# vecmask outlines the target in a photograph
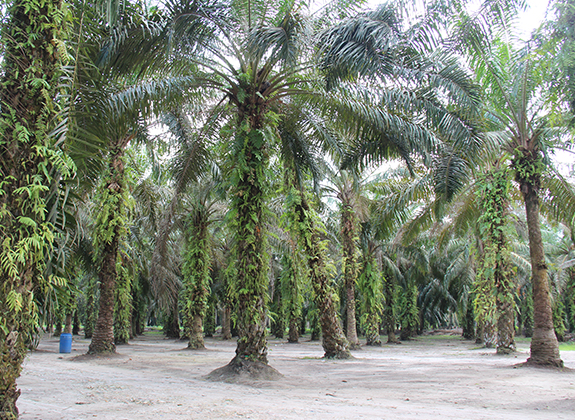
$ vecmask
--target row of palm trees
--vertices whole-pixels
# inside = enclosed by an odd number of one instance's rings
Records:
[[[392,341],[400,310],[403,335],[414,334],[421,322],[421,307],[430,308],[425,317],[438,320],[456,307],[461,315],[474,304],[456,301],[468,293],[473,277],[476,319],[487,343],[496,330],[498,351],[514,349],[514,254],[509,237],[510,199],[504,197],[513,176],[525,205],[533,292],[533,334],[530,362],[562,366],[553,325],[552,302],[540,225],[540,209],[572,231],[575,198],[572,184],[553,169],[547,151],[569,143],[556,75],[565,69],[553,66],[561,44],[553,33],[539,32],[531,43],[520,47],[506,39],[517,5],[512,1],[485,1],[477,14],[469,14],[464,2],[434,3],[421,19],[407,25],[401,18],[410,4],[388,4],[367,12],[335,2],[316,10],[296,1],[210,1],[169,1],[153,8],[143,3],[125,3],[119,8],[72,3],[70,29],[65,39],[32,47],[46,54],[25,69],[27,50],[5,44],[3,87],[21,83],[18,74],[33,74],[26,87],[2,88],[2,267],[0,342],[4,375],[0,419],[16,416],[16,381],[25,352],[43,316],[48,319],[56,302],[72,301],[78,272],[93,278],[86,286],[88,314],[95,313],[94,287],[98,284],[99,308],[89,353],[112,352],[142,321],[146,304],[169,315],[177,335],[180,307],[191,348],[203,347],[202,325],[210,309],[210,279],[217,279],[226,320],[234,318],[238,336],[236,356],[229,365],[236,370],[252,364],[267,364],[266,330],[270,269],[281,254],[284,293],[289,304],[290,340],[294,340],[305,292],[302,281],[308,278],[326,357],[347,358],[358,344],[357,317],[370,345],[378,343],[381,321],[388,324],[388,340]],[[341,244],[346,330],[338,322],[339,301],[333,282],[337,258],[316,194],[326,183],[340,202],[338,238]],[[361,172],[398,158],[406,165],[405,176],[382,173],[368,185],[360,185]],[[4,39],[15,39],[27,3],[19,0],[9,10]],[[398,302],[397,283],[400,278],[419,279],[419,289],[411,282]],[[171,134],[151,136],[149,121],[161,121]],[[58,12],[41,9],[28,19],[60,19]],[[567,253],[562,268],[569,276],[570,260]],[[215,237],[226,239],[221,247],[213,247]],[[448,298],[432,303],[435,292]],[[12,103],[26,97],[30,104]],[[444,255],[456,256],[448,265]],[[58,40],[56,33],[41,38]]]

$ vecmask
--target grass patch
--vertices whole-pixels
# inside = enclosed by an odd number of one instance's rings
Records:
[[[561,343],[560,341],[559,346],[560,351],[575,351],[575,343],[571,342],[567,342]]]

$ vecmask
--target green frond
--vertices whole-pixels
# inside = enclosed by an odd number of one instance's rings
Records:
[[[569,226],[575,226],[575,188],[573,184],[566,179],[556,170],[552,170],[551,174],[544,174],[542,182],[542,186],[548,190],[548,194],[543,197],[542,210],[549,214],[557,220]]]
[[[397,50],[401,47],[400,23],[394,7],[390,4],[380,6],[375,10],[362,13],[354,18],[346,20],[322,33],[319,40],[320,68],[325,72],[328,90],[340,81],[353,80],[359,75],[370,77],[391,75],[395,66]]]

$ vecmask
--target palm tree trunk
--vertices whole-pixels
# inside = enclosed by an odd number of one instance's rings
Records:
[[[527,219],[532,276],[533,298],[533,315],[534,325],[530,351],[531,355],[527,362],[539,365],[563,366],[563,362],[560,357],[558,343],[554,330],[553,323],[550,290],[539,219],[540,212],[539,210],[538,183],[521,182],[520,184],[524,199]]]
[[[119,139],[111,144],[108,173],[100,192],[101,211],[97,217],[94,247],[99,255],[100,266],[99,270],[100,292],[100,299],[98,317],[90,346],[87,354],[110,353],[115,353],[116,349],[114,341],[114,320],[115,290],[118,273],[116,268],[120,239],[127,234],[125,225],[126,221],[124,200],[125,190],[125,182],[123,156],[125,148],[132,137],[127,135],[125,138]]]
[[[74,312],[73,322],[72,333],[74,335],[79,335],[80,327],[80,322],[79,315],[77,307]]]
[[[204,337],[204,320],[208,307],[210,277],[209,272],[211,264],[208,242],[208,212],[202,203],[195,203],[191,212],[188,226],[186,230],[186,248],[183,267],[184,281],[181,298],[183,302],[184,332],[185,336],[189,337],[188,348],[193,349],[200,349],[205,348]]]
[[[226,304],[224,307],[222,321],[222,339],[225,340],[229,340],[232,338],[231,329],[231,310],[230,306]]]
[[[302,192],[298,191],[299,199],[294,208],[296,219],[295,224],[304,249],[310,271],[311,280],[314,292],[314,298],[319,311],[322,336],[322,345],[325,353],[324,357],[341,359],[350,358],[349,344],[343,333],[337,315],[334,299],[334,293],[331,287],[326,264],[326,256],[322,246],[317,228],[309,216],[311,210]]]
[[[115,353],[116,349],[115,347],[113,327],[114,323],[113,315],[114,311],[114,295],[116,279],[116,262],[118,247],[117,237],[104,247],[102,262],[99,274],[100,288],[99,310],[95,328],[89,348],[88,354]]]
[[[235,223],[237,247],[237,280],[236,289],[238,293],[237,322],[239,336],[236,351],[236,358],[262,362],[267,364],[267,347],[265,323],[267,280],[264,216],[263,212],[265,201],[265,187],[267,183],[265,174],[266,164],[263,133],[255,127],[250,133],[245,133],[240,129],[239,138],[243,147],[236,159],[239,161],[237,171],[238,178],[232,203],[232,208],[236,215]]]
[[[72,313],[67,313],[65,317],[65,323],[63,332],[68,334],[72,334],[72,324],[73,318]]]
[[[354,212],[351,204],[345,202],[342,204],[341,217],[341,231],[343,247],[343,268],[345,281],[346,299],[347,332],[346,337],[352,350],[360,347],[357,333],[356,322],[356,311],[355,286],[358,274],[357,247],[355,242],[357,234],[357,229],[358,219]],[[339,197],[343,200],[344,195],[340,194]]]
[[[497,304],[498,310],[497,333],[497,354],[506,354],[514,352],[516,350],[514,336],[515,338],[515,309],[513,305],[508,302],[498,299]]]
[[[383,316],[384,320],[387,330],[387,343],[399,343],[395,333],[396,323],[397,325],[397,319],[395,311],[396,299],[395,282],[390,278],[386,278],[386,276],[382,277],[384,284],[385,302],[385,306]]]
[[[116,345],[123,344],[127,344],[130,338],[131,332],[132,295],[132,280],[126,269],[122,267],[116,281],[115,296],[114,321],[114,341]]]
[[[380,318],[377,313],[372,313],[368,315],[365,325],[366,345],[369,346],[381,346],[381,341],[379,331],[379,324]]]
[[[204,337],[203,320],[204,317],[197,313],[192,317],[191,329],[189,335],[188,349],[204,349],[205,347]]]
[[[65,30],[67,13],[63,12],[61,0],[49,0],[40,3],[29,0],[14,0],[3,5],[2,58],[0,77],[0,244],[0,326],[0,419],[16,418],[18,414],[16,402],[20,394],[16,384],[27,349],[26,342],[37,327],[36,322],[37,309],[32,291],[44,283],[43,273],[53,240],[53,227],[46,219],[47,210],[46,195],[53,180],[44,175],[53,172],[53,164],[47,155],[53,149],[47,136],[56,106],[52,102],[57,87],[61,67],[60,58],[60,32]]]
[[[98,303],[96,294],[97,282],[95,277],[90,277],[87,290],[87,298],[85,315],[84,326],[84,338],[88,339],[92,338],[96,323],[97,319],[97,303]]]
[[[164,334],[169,338],[181,339],[179,316],[178,305],[177,298],[172,302],[171,306],[166,309],[169,313],[167,314],[165,323],[163,329]]]
[[[299,339],[299,319],[295,317],[292,317],[289,322],[289,326],[288,341],[290,343],[298,343]]]

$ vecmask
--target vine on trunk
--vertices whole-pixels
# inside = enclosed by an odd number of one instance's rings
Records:
[[[299,244],[307,260],[308,269],[310,274],[314,296],[319,312],[320,322],[322,330],[322,343],[326,358],[337,358],[341,359],[350,358],[349,344],[344,335],[337,317],[335,296],[330,272],[334,268],[327,263],[327,243],[319,238],[323,224],[318,216],[310,207],[306,199],[304,192],[294,187],[288,187],[286,205],[288,209],[285,216],[289,218],[290,229],[297,235]]]
[[[497,335],[497,353],[507,353],[515,350],[514,334],[515,328],[515,314],[516,310],[514,274],[511,264],[510,228],[508,222],[509,178],[507,169],[496,168],[487,173],[478,183],[479,187],[477,194],[481,204],[482,214],[478,220],[479,232],[483,245],[483,250],[479,258],[477,278],[474,292],[476,296],[474,306],[477,322],[484,328],[484,342],[489,347],[493,329]],[[524,176],[531,176],[527,172]]]
[[[280,277],[281,292],[284,312],[286,316],[289,330],[288,342],[295,343],[299,341],[299,325],[301,320],[303,299],[302,292],[301,276],[299,273],[297,257],[284,254],[281,260],[282,271]]]
[[[237,153],[235,154],[236,164],[232,180],[234,191],[232,197],[230,219],[236,234],[237,279],[235,292],[238,296],[237,321],[239,336],[236,357],[267,363],[267,344],[265,336],[265,320],[267,300],[267,268],[269,260],[266,243],[265,221],[266,215],[264,211],[266,200],[268,183],[267,178],[267,156],[264,133],[259,129],[252,129],[242,123],[237,134]]]
[[[400,307],[402,308],[400,316],[401,322],[401,334],[400,336],[401,340],[407,340],[417,334],[419,323],[419,309],[417,305],[418,291],[417,286],[413,285],[408,285],[402,294]]]
[[[357,333],[355,308],[356,308],[355,288],[358,276],[358,252],[357,247],[359,219],[353,207],[353,201],[348,197],[352,194],[337,194],[342,201],[341,210],[341,234],[343,251],[342,266],[344,277],[346,296],[347,338],[352,349],[359,348],[359,341]]]
[[[0,419],[17,418],[16,401],[20,393],[16,385],[28,344],[39,326],[38,310],[35,300],[35,291],[56,286],[65,286],[65,282],[52,276],[46,278],[44,271],[54,240],[54,227],[47,218],[49,211],[46,198],[52,184],[63,178],[69,178],[75,170],[73,162],[60,150],[56,148],[48,134],[55,120],[59,105],[55,100],[63,60],[67,60],[67,53],[62,40],[71,18],[61,1],[16,0],[7,6],[5,13],[6,19],[2,29],[3,54],[0,92],[0,279]]]
[[[366,344],[372,346],[380,346],[381,342],[379,330],[382,319],[384,295],[382,277],[378,269],[374,258],[370,255],[365,255],[361,264],[361,269],[358,281],[358,288],[361,294],[361,302],[360,306],[362,314],[360,321],[366,336]]]
[[[128,211],[132,203],[127,184],[127,176],[124,164],[124,153],[127,145],[133,136],[126,136],[111,143],[110,148],[107,173],[103,179],[96,194],[95,201],[100,204],[93,235],[93,244],[95,252],[95,260],[99,268],[100,292],[98,317],[88,352],[89,354],[104,353],[112,353],[116,351],[114,339],[114,312],[116,293],[115,293],[118,276],[118,264],[121,264],[121,247],[125,242],[129,232],[128,223]]]
[[[124,254],[118,261],[116,265],[116,270],[118,274],[115,293],[114,322],[114,340],[115,344],[127,344],[131,337],[133,304],[133,294],[132,292],[134,280],[133,267],[127,267],[130,264],[128,256]]]
[[[184,329],[184,335],[189,338],[188,348],[196,349],[205,348],[203,335],[204,333],[203,324],[206,314],[211,280],[210,276],[211,256],[209,250],[208,225],[208,210],[200,203],[194,203],[191,213],[188,218],[186,232],[186,243],[183,267],[183,287],[180,300],[182,309]]]

